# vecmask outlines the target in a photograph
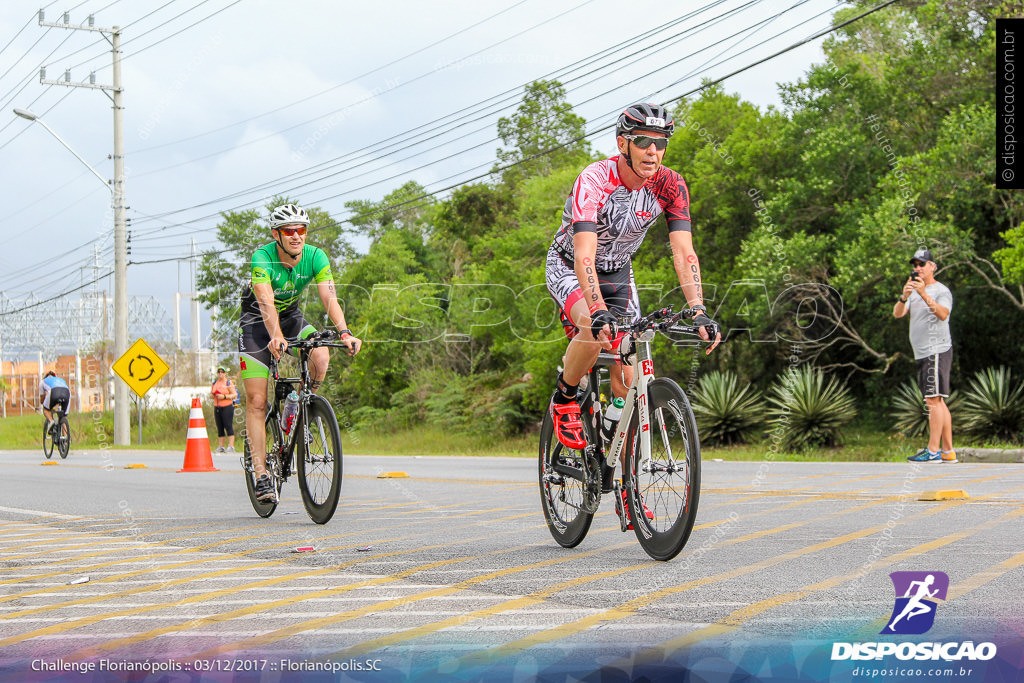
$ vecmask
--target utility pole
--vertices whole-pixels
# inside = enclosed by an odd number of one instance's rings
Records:
[[[113,65],[113,84],[109,86],[95,84],[95,74],[90,74],[89,83],[75,83],[70,81],[70,71],[65,71],[63,80],[46,80],[45,66],[40,69],[40,84],[93,88],[103,90],[113,102],[114,148],[113,153],[114,175],[112,191],[112,205],[114,217],[114,356],[119,359],[128,349],[127,248],[123,126],[123,90],[121,80],[121,34],[118,25],[108,29],[94,26],[93,16],[89,15],[86,25],[71,25],[68,12],[63,13],[61,22],[45,22],[44,10],[39,10],[39,25],[74,30],[83,30],[101,33],[112,45]],[[128,389],[125,382],[114,380],[114,445],[130,445],[129,422]]]

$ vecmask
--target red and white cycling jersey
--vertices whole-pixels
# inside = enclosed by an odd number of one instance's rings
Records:
[[[616,157],[589,164],[578,177],[566,202],[560,227],[554,238],[554,247],[571,263],[574,257],[573,236],[575,231],[591,231],[597,234],[596,264],[599,271],[606,272],[617,270],[627,265],[641,244],[649,228],[661,214],[665,212],[670,231],[690,230],[689,195],[687,185],[680,174],[663,166],[638,190],[631,191],[623,183],[618,174]]]

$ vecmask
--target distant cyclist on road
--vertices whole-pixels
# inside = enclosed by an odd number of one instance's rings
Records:
[[[257,479],[256,496],[262,502],[276,502],[276,492],[266,470],[265,429],[266,403],[270,358],[279,359],[290,342],[316,333],[316,328],[305,320],[297,304],[301,293],[312,281],[316,284],[317,293],[349,354],[357,354],[362,343],[347,328],[343,311],[338,301],[328,256],[320,248],[305,244],[310,218],[302,208],[292,204],[285,204],[272,210],[269,221],[273,241],[256,250],[251,259],[251,282],[242,299],[239,341],[240,367],[246,394],[246,434]],[[329,361],[329,349],[322,347],[310,351],[310,368],[313,375],[311,390],[316,392],[325,377]]]
[[[569,343],[549,408],[558,440],[569,449],[581,450],[586,446],[576,394],[580,380],[595,363],[602,348],[609,351],[618,346],[616,314],[633,322],[641,314],[630,260],[659,216],[665,213],[676,274],[688,306],[702,311],[693,319],[703,340],[712,342],[708,354],[722,339],[718,325],[707,316],[703,301],[699,262],[692,243],[688,187],[680,174],[661,165],[675,124],[668,112],[657,104],[640,103],[627,108],[618,118],[615,132],[619,155],[588,165],[576,180],[565,206],[561,223],[546,257],[546,281],[548,290],[558,304]],[[612,391],[615,397],[624,397],[632,380],[632,368],[624,366],[621,373],[611,372]]]
[[[46,428],[49,429],[54,423],[52,409],[60,404],[62,412],[67,413],[70,399],[70,389],[64,380],[56,375],[55,371],[47,371],[44,376],[39,387],[41,408],[46,420]]]

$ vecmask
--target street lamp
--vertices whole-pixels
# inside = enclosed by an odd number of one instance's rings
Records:
[[[13,111],[17,116],[40,124],[97,177],[104,186],[113,194],[113,189],[107,180],[97,171],[51,128],[33,112],[24,109],[14,108]]]
[[[31,111],[17,108],[13,110],[17,116],[40,124],[98,178],[111,193],[114,218],[115,267],[114,272],[114,353],[118,359],[128,348],[127,309],[126,219],[123,186],[123,153],[120,148],[119,131],[120,127],[119,110],[115,106],[115,181],[112,185],[40,118]],[[114,445],[129,445],[129,419],[127,386],[122,382],[115,382],[114,401]]]

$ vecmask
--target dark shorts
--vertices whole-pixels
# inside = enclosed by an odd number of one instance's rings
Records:
[[[218,437],[229,436],[234,436],[233,421],[235,405],[229,405],[227,406],[214,406],[214,414]]]
[[[569,315],[573,305],[583,297],[576,274],[572,266],[553,246],[548,253],[546,265],[546,282],[549,292],[558,305],[561,319],[566,334],[571,340],[579,332]],[[630,322],[639,319],[639,303],[631,263],[616,271],[597,273],[601,294],[610,311]]]
[[[925,358],[917,359],[918,377],[918,383],[924,397],[927,398],[939,396],[947,398],[950,392],[950,385],[949,381],[953,352],[951,348],[944,352],[932,355]]]
[[[48,402],[44,400],[44,407],[51,410],[60,405],[62,412],[67,413],[70,399],[70,392],[68,388],[60,387],[55,387],[50,390],[48,398]]]
[[[270,337],[261,314],[243,309],[238,340],[238,348],[240,355],[240,379],[268,378],[271,354],[268,348]],[[305,320],[300,310],[296,307],[279,313],[280,326],[285,337],[289,342],[306,337],[316,332],[316,328]]]

